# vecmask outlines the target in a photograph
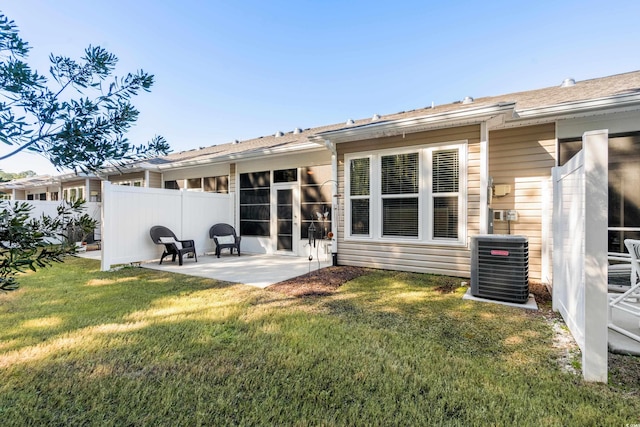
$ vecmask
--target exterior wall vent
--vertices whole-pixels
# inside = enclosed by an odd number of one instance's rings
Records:
[[[469,96],[467,96],[462,100],[462,104],[470,104],[474,102],[474,98]]]
[[[560,87],[570,87],[575,85],[576,83],[576,81],[572,78],[566,78],[568,79],[564,79]]]
[[[471,237],[471,294],[476,297],[519,303],[527,303],[529,296],[528,267],[528,240],[525,236],[503,235],[480,235]]]

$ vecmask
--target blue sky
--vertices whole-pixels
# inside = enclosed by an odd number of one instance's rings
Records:
[[[634,1],[434,1],[250,1],[50,0],[3,0],[0,10],[18,23],[22,36],[32,47],[28,63],[41,72],[48,70],[49,53],[80,57],[88,44],[103,46],[119,57],[118,75],[141,69],[155,74],[156,82],[151,92],[134,99],[142,115],[128,138],[137,144],[163,134],[175,151],[179,151],[288,131],[412,109],[464,99],[558,85],[568,76],[580,80],[640,69],[640,2]],[[0,170],[15,172],[30,169],[40,173],[56,173],[55,169],[36,155],[22,155],[0,162]]]

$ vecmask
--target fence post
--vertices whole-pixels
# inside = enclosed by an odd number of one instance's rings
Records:
[[[583,375],[585,380],[592,381],[607,382],[608,319],[607,286],[608,261],[607,257],[608,207],[608,130],[599,130],[584,133],[583,140],[585,171],[585,263],[584,267],[585,277],[584,283],[585,289],[585,347],[583,353]]]
[[[562,232],[562,225],[560,216],[562,215],[562,201],[563,193],[561,187],[560,175],[561,167],[552,167],[553,191],[552,221],[553,239],[553,248],[552,269],[553,273],[552,292],[552,310],[558,312],[559,308],[560,297],[559,296],[560,287],[565,286],[562,268],[564,264],[562,257],[564,248],[562,244],[563,239]]]
[[[111,209],[111,183],[103,180],[101,184],[102,209],[101,212],[101,271],[108,271],[111,267],[111,252],[110,254],[112,232],[109,231],[112,229],[111,218],[112,220]]]

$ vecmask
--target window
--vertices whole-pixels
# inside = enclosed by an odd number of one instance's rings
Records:
[[[112,184],[117,185],[123,186],[127,186],[142,187],[143,181],[142,179],[138,179],[134,180],[131,180],[113,181]]]
[[[187,189],[190,190],[198,190],[202,189],[202,179],[200,178],[189,178],[191,179],[187,179]]]
[[[640,132],[610,134],[608,144],[608,251],[613,252],[627,252],[624,242],[625,239],[640,239],[640,195],[637,190],[640,185],[640,138]],[[563,165],[582,149],[582,138],[577,138],[559,140],[559,164]]]
[[[51,201],[58,201],[58,194],[60,193],[56,192],[51,192],[50,195]]]
[[[229,180],[228,176],[224,175],[225,176],[221,176],[207,177],[203,178],[204,184],[204,192],[224,193],[228,193],[229,184]]]
[[[44,193],[33,193],[27,194],[27,200],[37,200],[46,201],[46,192]]]
[[[265,171],[261,172],[256,172],[240,174],[240,231],[241,235],[256,236],[270,236],[270,171]]]
[[[382,240],[410,240],[420,242],[448,242],[464,244],[466,217],[460,212],[466,212],[466,197],[462,171],[466,170],[465,157],[465,143],[457,143],[439,147],[427,146],[396,150],[383,150],[363,155],[345,155],[346,211],[345,238]]]
[[[418,152],[404,154],[381,156],[381,179],[382,215],[382,236],[390,236],[418,237],[419,200],[418,196],[419,184],[419,159]]]
[[[74,187],[72,188],[64,189],[63,192],[63,197],[65,201],[69,201],[72,202],[78,200],[83,199],[84,195],[84,187]]]
[[[274,170],[274,183],[280,183],[295,182],[298,180],[297,175],[297,169],[293,168],[295,169]]]
[[[351,217],[351,234],[367,236],[370,234],[370,157],[352,159],[349,164],[350,180],[349,179],[350,187],[349,193],[351,205],[350,209]]]
[[[164,188],[166,189],[170,189],[179,190],[180,188],[180,186],[177,180],[167,180],[169,181],[164,181]]]
[[[331,178],[331,165],[323,165],[303,168],[300,171],[301,211],[300,231],[301,239],[307,239],[309,226],[313,223],[316,230],[316,237],[322,238],[326,238],[328,233],[332,230],[331,217],[332,204],[331,201],[334,182]]]
[[[459,154],[457,149],[438,151],[434,152],[432,156],[432,169],[433,173],[432,177],[433,183],[432,187],[433,207],[433,238],[457,239],[458,235],[458,210],[459,188]]]

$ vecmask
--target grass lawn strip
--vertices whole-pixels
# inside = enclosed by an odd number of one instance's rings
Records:
[[[298,298],[245,286],[133,268],[110,273],[100,272],[98,261],[71,259],[64,264],[23,277],[21,290],[0,296],[0,411],[4,425],[224,425],[228,424],[341,425],[622,425],[640,422],[640,398],[627,390],[605,385],[584,383],[579,376],[560,369],[551,326],[542,316],[527,315],[526,310],[462,300],[459,292],[441,293],[442,276],[374,271],[344,284],[336,292],[317,297]]]

